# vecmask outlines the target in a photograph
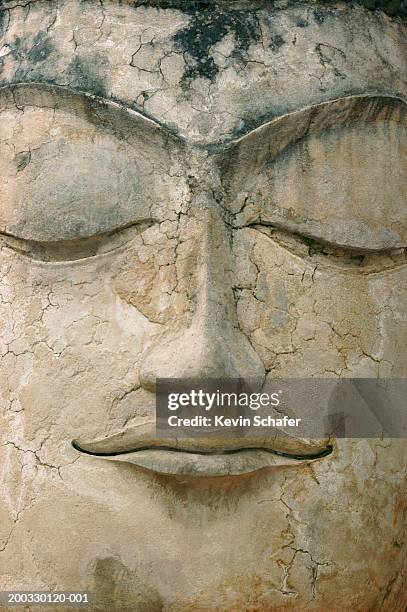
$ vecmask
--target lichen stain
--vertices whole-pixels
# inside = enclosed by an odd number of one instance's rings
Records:
[[[221,41],[227,34],[233,34],[235,38],[235,48],[232,54],[237,58],[243,59],[251,44],[259,42],[261,38],[261,32],[257,18],[254,13],[246,13],[233,10],[228,11],[201,9],[192,13],[191,20],[187,26],[177,32],[174,37],[174,44],[177,50],[186,55],[189,61],[186,69],[182,78],[182,85],[187,87],[192,80],[200,77],[213,81],[218,73],[219,68],[210,54],[211,48]]]
[[[98,69],[99,64],[102,63],[102,68],[106,61],[106,59],[96,57],[92,58],[92,61],[86,61],[82,58],[75,56],[70,63],[68,71],[72,78],[74,86],[84,91],[87,91],[101,97],[107,97],[107,89],[103,78]]]
[[[18,61],[28,60],[32,64],[36,64],[45,61],[55,49],[53,42],[49,37],[45,31],[39,31],[34,37],[31,43],[25,38],[15,37],[13,44],[11,46],[11,55]]]

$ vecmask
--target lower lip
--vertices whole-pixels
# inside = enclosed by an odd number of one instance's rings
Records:
[[[271,450],[247,448],[230,452],[216,454],[187,452],[174,449],[163,449],[153,448],[118,454],[100,455],[89,453],[93,457],[100,459],[130,464],[161,474],[177,475],[201,477],[207,476],[235,476],[254,472],[267,467],[296,466],[316,461],[331,454],[333,447],[328,447],[317,454],[297,457]]]

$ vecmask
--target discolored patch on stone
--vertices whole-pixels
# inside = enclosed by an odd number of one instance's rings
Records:
[[[108,609],[112,612],[132,612],[135,610],[142,610],[146,612],[156,612],[162,609],[162,601],[158,594],[153,590],[149,590],[138,576],[124,565],[121,560],[115,557],[106,557],[97,559],[94,569],[94,585],[92,609],[96,612],[99,611],[104,611]]]
[[[29,51],[27,55],[28,60],[34,63],[45,61],[54,50],[54,44],[48,36],[46,32],[40,30],[35,36],[33,41],[33,45]]]
[[[68,74],[72,77],[72,85],[77,88],[83,91],[91,92],[98,96],[103,97],[107,97],[107,90],[103,74],[106,62],[106,58],[103,59],[96,56],[90,60],[85,60],[77,56],[75,56],[70,63],[68,70]]]
[[[45,61],[55,49],[53,42],[49,37],[46,32],[40,31],[34,37],[32,41],[30,37],[23,38],[15,37],[13,42],[10,46],[10,54],[18,61],[28,61],[32,64],[34,64]]]
[[[166,9],[177,9],[188,13],[191,9],[200,11],[210,8],[212,11],[221,7],[225,9],[253,10],[268,9],[284,9],[298,4],[298,0],[287,0],[282,4],[273,0],[257,0],[254,2],[250,0],[193,0],[190,3],[185,0],[137,0],[133,3],[135,7],[144,6],[154,6]],[[362,6],[370,10],[378,11],[382,11],[393,17],[400,17],[407,20],[407,4],[406,0],[346,0],[343,4]],[[333,6],[337,4],[336,0],[311,0],[303,3],[315,7]]]
[[[20,172],[24,170],[30,162],[31,160],[31,152],[29,151],[22,151],[15,156],[15,165],[16,163],[17,172]]]
[[[233,34],[235,39],[235,48],[232,54],[237,58],[243,59],[251,44],[261,41],[261,30],[256,15],[252,13],[246,13],[234,10],[224,10],[203,9],[195,11],[189,24],[174,35],[174,42],[177,50],[185,55],[187,62],[187,68],[183,76],[182,84],[187,87],[189,82],[200,77],[213,81],[220,70],[210,53],[211,49],[228,34]]]

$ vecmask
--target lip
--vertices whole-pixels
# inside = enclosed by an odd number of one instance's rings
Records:
[[[90,441],[73,440],[72,445],[79,452],[97,459],[132,464],[158,473],[189,476],[217,476],[238,475],[253,472],[266,467],[293,466],[314,462],[332,454],[333,447],[326,440],[315,443],[298,438],[280,435],[268,439],[256,438],[212,439],[183,439],[182,443],[175,439],[155,439],[150,425],[142,426]]]

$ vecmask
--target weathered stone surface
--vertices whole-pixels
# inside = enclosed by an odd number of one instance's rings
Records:
[[[213,376],[302,377],[407,377],[407,311],[406,114],[407,77],[405,5],[370,3],[239,3],[174,3],[59,0],[15,1],[2,3],[0,58],[0,586],[2,590],[91,590],[96,598],[91,610],[173,611],[218,610],[404,612],[407,604],[406,499],[406,440],[335,440],[333,454],[310,462],[302,440],[278,449],[305,455],[300,462],[279,457],[268,469],[231,477],[225,462],[217,477],[200,478],[180,452],[171,476],[160,473],[167,456],[140,455],[139,464],[105,460],[78,452],[70,442],[149,437],[154,417],[154,390],[157,377]],[[237,472],[251,470],[240,456]]]

